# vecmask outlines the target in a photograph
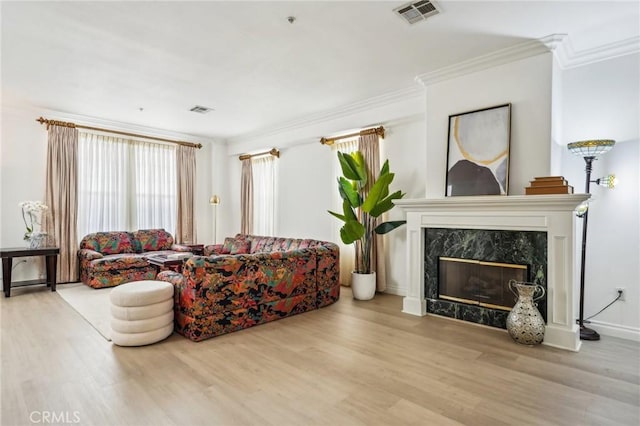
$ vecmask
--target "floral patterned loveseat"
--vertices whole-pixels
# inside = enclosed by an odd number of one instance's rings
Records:
[[[172,235],[163,229],[150,229],[131,232],[100,232],[87,235],[81,240],[78,252],[81,282],[89,286],[95,288],[111,287],[136,280],[152,280],[156,278],[157,269],[146,261],[145,256],[152,252],[156,254],[171,254],[176,252],[190,251],[189,247],[175,244]]]
[[[175,313],[176,331],[194,342],[326,306],[338,300],[340,292],[339,279],[339,247],[332,243],[313,240],[251,236],[238,234],[235,239],[226,239],[226,245],[205,246],[205,256],[195,256],[185,262],[182,273],[167,271],[159,273],[157,279],[173,283],[175,287]]]

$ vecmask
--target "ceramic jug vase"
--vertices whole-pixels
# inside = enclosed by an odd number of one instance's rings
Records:
[[[529,345],[534,345],[539,344],[543,341],[545,329],[545,322],[535,302],[545,296],[545,290],[542,286],[532,283],[518,282],[514,280],[510,280],[508,285],[510,289],[517,297],[517,301],[507,318],[506,324],[509,335],[518,343]]]

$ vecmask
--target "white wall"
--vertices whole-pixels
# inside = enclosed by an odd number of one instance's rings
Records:
[[[278,161],[278,195],[276,231],[278,236],[305,238],[334,241],[332,222],[336,220],[327,213],[329,209],[334,210],[332,192],[336,186],[333,174],[334,164],[337,160],[330,148],[322,145],[316,142],[286,148],[281,151],[281,157]]]
[[[382,158],[389,158],[390,168],[396,175],[393,184],[395,190],[401,190],[406,193],[405,198],[423,198],[426,190],[426,163],[427,153],[425,115],[417,115],[407,120],[390,125],[382,147]],[[406,295],[408,275],[406,271],[407,263],[406,228],[402,227],[386,235],[385,240],[387,256],[387,292],[399,295]],[[406,220],[405,214],[401,209],[395,208],[389,212],[387,220]]]
[[[208,161],[202,161],[210,170],[210,187],[202,185],[201,190],[210,192],[197,195],[200,202],[204,205],[196,207],[201,219],[207,221],[209,232],[207,232],[207,227],[201,222],[198,223],[198,242],[205,244],[213,244],[223,241],[229,223],[236,215],[231,205],[231,192],[229,186],[234,180],[229,171],[230,167],[227,155],[227,144],[213,143],[209,146],[210,154]],[[219,195],[221,202],[217,207],[211,206],[208,202],[212,195]],[[214,236],[214,220],[218,221]]]
[[[44,201],[45,189],[47,134],[35,120],[41,113],[34,110],[14,109],[3,107],[0,152],[0,247],[24,247],[23,237],[26,232],[18,202],[32,200],[39,200]],[[35,279],[44,274],[43,258],[38,257],[24,258],[28,263],[17,264],[20,259],[14,259],[13,280],[18,281],[28,279]]]
[[[619,142],[626,141],[637,141],[640,131],[640,54],[629,55],[576,68],[565,70],[563,77],[563,91],[564,107],[563,132],[565,143],[590,139],[613,138]]]
[[[564,73],[555,55],[554,54],[552,66],[552,111],[550,153],[550,176],[556,176],[561,175],[563,148],[562,148],[564,116],[563,80]]]
[[[16,107],[2,105],[2,124],[0,150],[0,247],[20,247],[24,244],[22,238],[25,231],[18,202],[28,200],[44,200],[46,164],[47,134],[45,127],[35,121],[38,116],[82,123],[134,132],[142,132],[156,136],[204,143],[203,148],[198,151],[196,160],[196,232],[199,242],[208,243],[212,241],[212,228],[213,212],[208,202],[214,180],[219,187],[226,188],[227,175],[225,158],[226,146],[221,143],[188,135],[165,132],[115,123],[95,122],[91,123],[88,119],[45,109],[24,106]],[[17,265],[18,260],[14,260],[13,280],[33,279],[43,276],[43,263],[41,258],[24,258],[28,262]]]
[[[507,103],[512,103],[509,178],[509,195],[524,194],[524,189],[534,177],[550,175],[551,123],[552,52],[535,56],[432,84],[426,87],[427,146],[426,177],[426,198],[442,198],[445,193],[447,152],[448,119],[450,115]]]
[[[283,237],[308,238],[333,241],[331,219],[326,210],[331,208],[331,199],[333,158],[331,149],[315,141],[290,146],[280,150],[280,158],[276,160],[277,176],[277,194],[275,235]],[[229,191],[232,211],[237,212],[229,220],[224,229],[224,236],[233,236],[240,231],[240,193],[241,163],[236,154],[228,156],[230,176]],[[280,148],[276,145],[266,146],[259,151],[273,147]]]
[[[564,104],[563,125],[563,143],[591,139],[613,139],[617,141],[613,149],[594,162],[592,175],[593,179],[612,173],[619,177],[620,183],[613,191],[591,184],[593,197],[590,207],[588,227],[585,290],[585,317],[595,313],[616,297],[616,287],[626,287],[626,301],[616,303],[594,319],[593,328],[604,334],[636,339],[640,340],[640,290],[638,285],[640,273],[640,112],[640,54],[634,54],[564,71],[563,79],[563,100]],[[572,154],[563,146],[562,173],[574,187],[576,192],[584,192],[585,170],[584,160]],[[581,243],[582,220],[578,220],[579,231],[578,236]]]

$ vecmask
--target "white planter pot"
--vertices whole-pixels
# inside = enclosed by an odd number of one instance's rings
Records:
[[[369,300],[373,298],[375,294],[376,288],[376,274],[375,272],[368,274],[363,274],[352,272],[352,287],[353,297],[358,300]]]

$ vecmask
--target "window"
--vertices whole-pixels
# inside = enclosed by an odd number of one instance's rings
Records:
[[[253,234],[258,235],[272,236],[275,235],[276,199],[277,199],[276,188],[276,157],[271,155],[252,159],[253,183]]]
[[[175,235],[177,208],[176,199],[177,183],[175,146],[135,141],[96,134],[80,133],[78,147],[78,233],[79,239],[92,232],[163,228]]]

